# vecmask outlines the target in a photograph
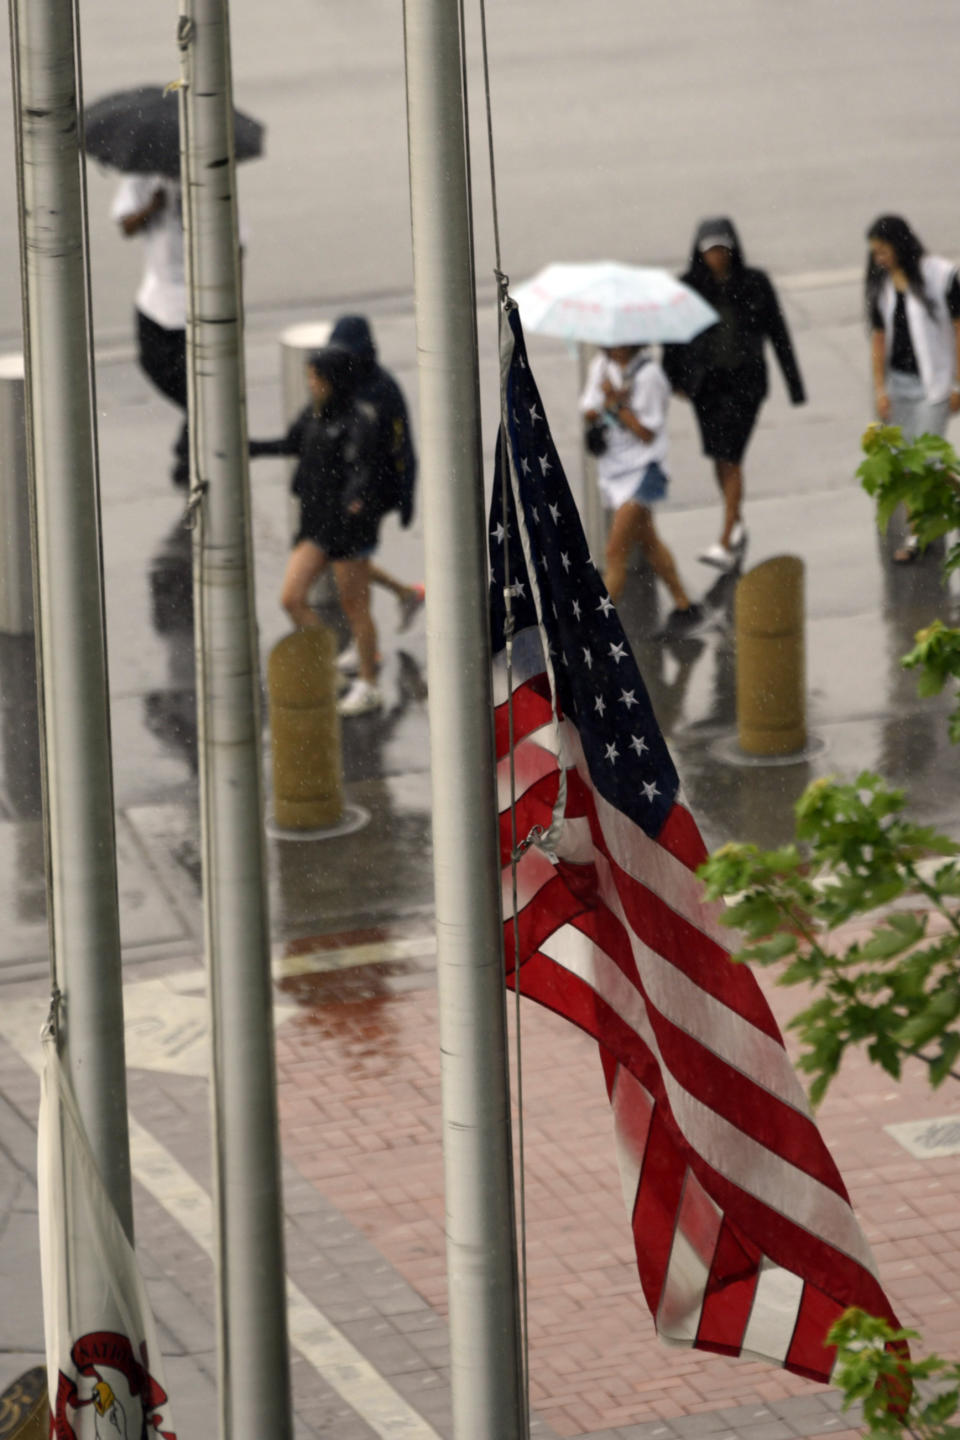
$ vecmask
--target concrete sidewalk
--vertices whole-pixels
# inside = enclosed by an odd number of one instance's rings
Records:
[[[371,812],[368,827],[333,846],[270,842],[278,1068],[285,1165],[291,1332],[298,1435],[421,1437],[450,1434],[447,1372],[424,626],[398,636],[392,600],[376,598],[388,707],[344,725],[345,772],[350,798]],[[162,1333],[179,1434],[189,1440],[215,1433],[213,1279],[209,1257],[209,1146],[196,793],[196,752],[187,550],[176,525],[182,504],[165,477],[176,421],[121,351],[99,365],[106,567],[127,1016],[139,1252]],[[777,378],[748,462],[749,564],[786,549],[806,559],[810,726],[827,747],[806,764],[746,770],[724,763],[716,747],[734,728],[733,647],[724,604],[704,638],[666,649],[649,640],[660,620],[655,597],[639,585],[622,612],[693,809],[711,846],[733,837],[775,844],[790,832],[790,804],[815,775],[875,766],[909,789],[918,814],[960,835],[960,768],[945,738],[944,703],[919,701],[897,662],[917,627],[951,608],[931,560],[894,571],[875,536],[870,508],[852,478],[865,411],[864,342],[854,283],[783,286],[813,400],[804,410],[787,408]],[[531,1387],[539,1435],[681,1439],[698,1434],[765,1440],[846,1432],[836,1395],[761,1365],[665,1350],[654,1341],[630,1256],[603,1083],[589,1043],[547,1014],[524,1008]],[[0,1386],[40,1359],[42,1336],[36,1244],[36,1033],[45,1007],[47,951],[29,644],[0,637],[0,1151]],[[904,1322],[918,1324],[932,1348],[959,1353],[957,1157],[921,1144],[916,1155],[884,1127],[945,1118],[953,1102],[911,1073],[901,1087],[856,1060],[823,1107],[823,1122]],[[718,506],[686,410],[673,414],[672,490],[662,527],[691,586],[706,591],[712,579],[694,557],[717,531]],[[288,542],[284,466],[260,461],[253,472],[258,606],[263,655],[286,628],[275,598]],[[248,337],[251,431],[263,436],[279,430],[278,333],[291,314],[261,315]],[[530,352],[561,453],[576,456],[575,367],[563,347],[534,341]],[[415,401],[413,317],[394,306],[372,314],[383,357]],[[391,519],[384,528],[383,564],[408,579],[421,579],[420,520],[406,533]],[[494,338],[484,313],[483,392],[493,410]]]

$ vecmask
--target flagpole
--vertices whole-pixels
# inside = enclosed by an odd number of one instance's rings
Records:
[[[290,1391],[263,808],[258,652],[252,567],[242,311],[236,197],[228,0],[181,0],[178,36],[181,52],[181,151],[188,291],[187,339],[191,498],[195,521],[194,551],[199,753],[206,942],[212,1017],[212,1069],[221,1423],[223,1440],[287,1440],[293,1434]]]
[[[458,0],[405,0],[406,75],[419,378],[422,509],[424,523],[434,851],[452,1392],[455,1440],[512,1440],[526,1433],[520,1354],[498,846],[488,629],[486,615],[487,580],[474,284]]]
[[[133,1225],[126,1099],[120,940],[99,495],[83,157],[81,148],[79,34],[74,0],[11,0],[10,9],[24,333],[29,475],[31,484],[38,683],[41,713],[48,908],[54,983],[63,998],[58,1010],[59,1048],[101,1176],[126,1234],[132,1239]]]

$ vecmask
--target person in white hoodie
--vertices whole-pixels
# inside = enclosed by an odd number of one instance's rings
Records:
[[[702,605],[692,602],[678,573],[673,555],[657,533],[653,511],[668,489],[666,419],[671,387],[662,368],[645,346],[622,345],[600,349],[593,358],[579,406],[588,427],[585,441],[596,459],[597,481],[605,507],[613,512],[606,549],[604,581],[611,599],[616,603],[624,587],[630,553],[637,546],[670,594],[675,605],[659,638],[674,639],[695,633],[706,619]]]
[[[960,410],[960,280],[955,262],[927,254],[921,241],[901,216],[883,215],[867,229],[869,252],[865,283],[865,301],[871,336],[871,353],[876,412],[880,421],[900,426],[908,442],[923,434],[944,435],[950,415]],[[893,557],[899,564],[911,561],[917,553],[917,539],[912,533]]]

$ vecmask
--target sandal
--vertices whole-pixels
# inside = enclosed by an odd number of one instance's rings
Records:
[[[908,564],[913,562],[919,554],[919,543],[917,535],[910,535],[902,547],[896,550],[892,557],[893,561],[898,564]]]

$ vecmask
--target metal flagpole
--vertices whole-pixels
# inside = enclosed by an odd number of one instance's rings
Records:
[[[405,0],[406,77],[419,375],[435,871],[448,1275],[454,1427],[456,1440],[513,1440],[525,1433],[520,1351],[498,845],[486,603],[487,587],[475,300],[458,0]]]
[[[81,148],[79,35],[74,0],[11,0],[10,10],[27,394],[29,471],[32,489],[37,668],[42,720],[49,914],[54,981],[62,996],[58,1029],[60,1049],[100,1173],[125,1231],[132,1240],[133,1228],[126,1099],[121,966],[98,479],[83,159]]]
[[[258,652],[253,586],[239,248],[238,244],[228,6],[225,0],[181,0],[178,36],[181,52],[181,153],[188,290],[188,389],[192,505],[195,523],[194,549],[199,749],[206,940],[212,1015],[212,1080],[222,1436],[227,1440],[287,1440],[292,1435],[264,832]]]

